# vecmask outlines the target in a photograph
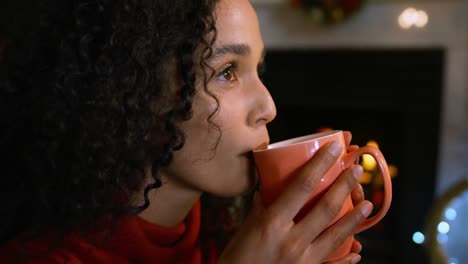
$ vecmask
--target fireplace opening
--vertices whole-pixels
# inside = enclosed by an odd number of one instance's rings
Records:
[[[363,246],[363,263],[429,263],[429,258],[425,248],[413,241],[413,234],[425,228],[427,215],[433,202],[436,178],[441,109],[444,59],[445,54],[442,48],[410,49],[320,49],[294,49],[268,50],[265,61],[267,70],[263,77],[264,82],[274,98],[278,112],[276,119],[269,125],[270,137],[272,142],[316,132],[327,128],[349,130],[353,133],[352,143],[362,146],[367,144],[371,141],[378,144],[388,163],[394,166],[393,191],[393,199],[391,209],[381,223],[357,235]],[[367,199],[377,201],[380,188],[377,181],[363,182]]]

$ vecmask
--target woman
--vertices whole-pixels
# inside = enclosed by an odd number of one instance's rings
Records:
[[[21,33],[7,40],[1,66],[2,122],[7,125],[1,136],[2,150],[7,158],[2,175],[7,215],[2,218],[2,245],[0,260],[9,263],[194,263],[217,261],[221,263],[322,263],[371,212],[371,203],[365,201],[357,181],[363,171],[358,165],[344,172],[328,193],[304,219],[297,223],[292,221],[318,180],[337,158],[337,144],[329,144],[316,155],[274,204],[265,209],[255,197],[250,213],[226,246],[217,251],[207,234],[200,232],[200,198],[203,192],[222,197],[234,197],[251,190],[255,184],[255,171],[250,152],[269,141],[266,125],[277,115],[274,102],[258,76],[263,61],[264,48],[255,11],[247,0],[161,1],[152,0],[114,1],[69,1],[45,0],[36,5],[30,22],[21,28]],[[325,231],[326,224],[338,213],[337,209],[350,192],[357,206],[347,216]],[[360,244],[356,242],[351,253],[335,263],[358,263]]]

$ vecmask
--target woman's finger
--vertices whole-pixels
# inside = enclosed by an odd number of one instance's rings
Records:
[[[315,239],[336,217],[340,212],[346,199],[356,185],[362,174],[362,166],[355,166],[346,170],[340,175],[336,181],[325,194],[302,220],[298,222],[294,229],[294,233],[305,240],[314,241]]]
[[[352,135],[350,131],[343,131],[344,138],[346,146],[349,146],[352,139]]]
[[[357,145],[351,145],[347,148],[347,152],[349,153],[357,150],[358,148],[359,150],[359,146]]]
[[[350,253],[342,259],[336,261],[328,262],[325,263],[329,264],[355,264],[360,262],[361,258],[361,256],[355,253]]]
[[[322,178],[325,174],[336,161],[341,153],[342,146],[336,142],[332,142],[322,147],[305,166],[294,180],[278,198],[268,209],[272,215],[283,217],[285,217],[284,221],[292,221],[293,219],[308,200]]]
[[[354,239],[353,242],[351,250],[351,252],[359,254],[360,253],[362,249],[362,245],[361,244],[358,240]]]
[[[311,249],[310,252],[322,252],[326,254],[324,255],[329,255],[335,251],[348,237],[353,235],[355,231],[364,220],[369,216],[372,211],[372,204],[368,201],[363,201],[358,205],[351,211],[329,228],[322,234],[310,245]]]
[[[354,205],[358,204],[364,200],[364,193],[363,188],[361,184],[357,184],[354,188],[352,192],[351,193],[351,197]]]

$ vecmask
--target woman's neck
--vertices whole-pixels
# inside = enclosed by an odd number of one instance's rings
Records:
[[[200,191],[188,187],[166,178],[167,177],[162,177],[162,181],[163,183],[161,187],[151,190],[148,195],[150,204],[148,208],[138,215],[149,222],[167,227],[174,227],[183,221],[202,194]]]

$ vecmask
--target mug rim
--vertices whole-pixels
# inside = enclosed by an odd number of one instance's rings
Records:
[[[326,138],[343,132],[343,130],[333,130],[329,131],[321,132],[293,138],[280,141],[270,144],[264,149],[253,150],[253,152],[257,153],[274,150],[278,149],[282,149],[287,147],[291,147],[300,144],[309,142],[314,140],[318,138]]]

